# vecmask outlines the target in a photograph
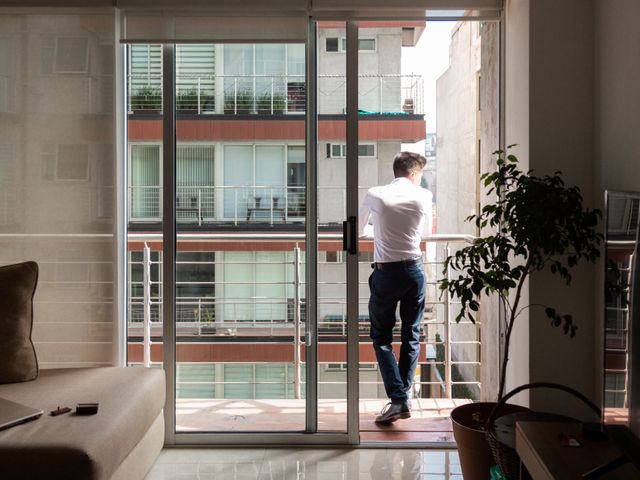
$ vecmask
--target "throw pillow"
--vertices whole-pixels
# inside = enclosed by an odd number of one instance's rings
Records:
[[[34,346],[31,339],[33,319],[33,308],[32,303],[38,279],[38,267],[37,263],[31,261],[22,263],[0,267],[0,383],[8,383],[28,381],[36,378],[38,374],[38,364]]]

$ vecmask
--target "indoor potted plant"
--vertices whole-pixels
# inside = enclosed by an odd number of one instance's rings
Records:
[[[561,277],[568,285],[571,281],[571,268],[582,262],[595,262],[599,255],[599,245],[603,236],[595,230],[602,212],[584,208],[579,188],[566,186],[559,171],[552,175],[538,176],[519,170],[516,157],[498,149],[495,171],[483,174],[480,179],[488,195],[493,195],[496,200],[483,206],[479,214],[467,218],[481,229],[489,229],[490,233],[477,239],[470,245],[445,259],[444,270],[450,277],[439,281],[439,287],[460,300],[460,309],[455,321],[466,318],[475,323],[481,294],[495,294],[504,307],[506,318],[504,351],[500,364],[498,401],[504,394],[505,382],[511,336],[516,320],[528,306],[521,305],[523,285],[532,272],[548,271]],[[479,444],[470,446],[460,445],[466,441],[458,439],[461,427],[473,431],[482,430],[493,402],[471,404],[456,408],[451,415],[465,479],[489,478],[488,469],[493,462],[482,431],[474,435],[467,431]],[[572,338],[577,330],[571,315],[559,313],[551,306],[535,305],[536,308],[543,308],[552,325],[561,329]],[[464,472],[466,463],[471,466],[473,460],[463,459],[464,450],[489,456]]]

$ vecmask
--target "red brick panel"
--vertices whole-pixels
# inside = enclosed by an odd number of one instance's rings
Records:
[[[177,125],[177,141],[245,141],[274,140],[305,140],[305,125],[304,118],[293,120],[208,120],[204,119],[188,120],[178,120]],[[359,121],[359,135],[361,141],[381,141],[385,140],[411,142],[425,139],[426,135],[425,121],[421,119],[410,120],[398,118],[384,120],[376,119]],[[162,119],[145,120],[133,119],[128,121],[129,141],[162,141]],[[318,125],[318,137],[320,141],[327,140],[346,141],[346,122],[342,120],[319,120]]]

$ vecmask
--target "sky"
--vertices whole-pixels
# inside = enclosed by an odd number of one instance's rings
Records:
[[[446,70],[449,65],[449,47],[451,36],[451,31],[456,22],[435,22],[428,22],[426,28],[415,47],[402,47],[402,62],[401,69],[403,75],[414,74],[422,75],[424,83],[424,109],[427,132],[436,133],[436,81]],[[424,142],[420,142],[411,148],[408,144],[406,148],[417,152],[424,153]]]

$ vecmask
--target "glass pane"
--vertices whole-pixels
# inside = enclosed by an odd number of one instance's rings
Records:
[[[637,316],[634,312],[635,274],[637,270],[637,240],[638,220],[640,216],[640,192],[624,192],[606,191],[605,271],[604,294],[605,313],[604,336],[604,408],[603,413],[606,423],[627,425],[633,428],[636,416],[633,410],[633,385],[631,381],[633,341],[633,325]]]
[[[177,45],[177,80],[193,98],[212,97],[209,109],[180,108],[181,96],[177,96],[176,216],[178,223],[176,270],[177,338],[177,432],[304,431],[305,425],[304,350],[304,259],[300,247],[304,240],[306,166],[304,128],[304,48],[300,45],[268,44]],[[300,102],[291,113],[287,106],[289,97]],[[282,241],[283,232],[292,236]]]
[[[399,151],[415,152],[425,157],[426,163],[419,184],[433,195],[432,227],[426,234],[476,234],[474,226],[464,219],[477,210],[479,202],[478,172],[487,149],[497,149],[497,25],[477,22],[411,22],[400,28],[384,21],[361,23],[359,31],[359,187],[360,203],[369,188],[394,181],[393,160]],[[436,281],[442,277],[442,262],[446,255],[464,243],[431,241],[420,244],[426,279],[425,305],[418,336],[420,347],[413,382],[406,391],[412,399],[412,418],[395,423],[394,429],[413,432],[416,439],[433,439],[427,432],[433,430],[432,418],[446,418],[455,403],[481,399],[481,324],[455,323],[456,305],[440,295]],[[378,368],[364,368],[378,365],[369,332],[369,280],[373,258],[373,240],[360,241],[360,370],[361,427],[363,441],[381,439],[381,428],[373,422],[389,398]],[[397,360],[400,352],[400,307],[396,305],[394,316],[396,321],[391,344]],[[440,439],[451,440],[451,433],[443,432]],[[433,399],[438,399],[438,408],[434,408]]]
[[[163,361],[162,344],[162,185],[162,121],[160,116],[162,107],[162,58],[160,45],[137,44],[124,47],[128,68],[126,85],[128,110],[127,142],[128,146],[127,167],[128,174],[127,262],[127,361],[129,365],[161,366]],[[149,339],[145,338],[145,324],[149,327]],[[141,229],[145,232],[144,238],[137,235]],[[151,136],[148,132],[157,132]]]
[[[346,57],[344,53],[329,53],[338,51],[338,39],[346,35],[345,22],[333,22],[326,24],[319,22],[318,27],[318,143],[318,225],[321,233],[318,245],[318,309],[317,313],[318,335],[318,427],[320,431],[346,432],[347,427],[346,328],[346,263],[342,248],[342,225],[346,212],[346,164],[342,149],[346,141],[346,102]]]

